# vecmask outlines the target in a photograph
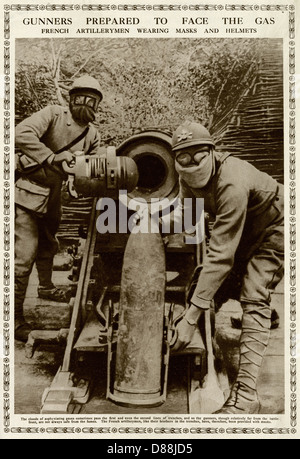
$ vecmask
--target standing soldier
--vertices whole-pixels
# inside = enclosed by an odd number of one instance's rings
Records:
[[[15,340],[26,341],[31,328],[25,321],[23,313],[23,304],[30,275],[35,261],[39,280],[38,294],[40,298],[61,302],[69,301],[67,292],[56,287],[52,282],[53,259],[58,247],[56,237],[61,217],[61,192],[62,182],[66,178],[61,166],[64,161],[69,165],[73,162],[75,157],[74,153],[80,151],[84,154],[95,154],[99,148],[100,138],[97,129],[91,124],[95,118],[98,106],[103,97],[98,81],[87,75],[75,80],[69,92],[70,98],[69,107],[54,105],[48,106],[21,122],[16,128],[15,137],[15,143],[18,150],[16,169],[17,179],[15,189]]]
[[[208,130],[198,123],[184,123],[173,133],[172,146],[175,156],[175,165],[180,181],[180,197],[184,205],[184,197],[204,198],[204,208],[214,219],[207,254],[194,292],[191,298],[191,304],[184,317],[177,326],[177,338],[174,349],[182,349],[190,342],[202,311],[210,308],[213,299],[217,298],[225,284],[225,279],[238,267],[241,280],[239,296],[243,312],[240,345],[240,357],[238,373],[230,394],[219,414],[253,414],[259,412],[259,402],[256,389],[259,372],[269,339],[271,320],[270,295],[283,276],[284,240],[283,186],[268,175],[258,170],[248,162],[215,151],[213,141]]]

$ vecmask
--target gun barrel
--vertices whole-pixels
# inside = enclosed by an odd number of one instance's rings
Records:
[[[171,134],[157,130],[148,130],[127,138],[117,149],[117,155],[132,158],[135,162],[137,166],[139,176],[136,188],[129,193],[130,199],[142,198],[149,202],[154,198],[160,200],[167,198],[172,201],[178,194],[178,175],[175,169],[174,160],[171,147]]]

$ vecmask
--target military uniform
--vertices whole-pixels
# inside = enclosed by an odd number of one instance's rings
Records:
[[[204,198],[204,210],[213,217],[214,221],[212,228],[207,256],[192,299],[192,303],[200,307],[207,307],[216,294],[231,271],[235,266],[244,267],[239,296],[240,301],[249,301],[257,303],[270,303],[270,293],[275,287],[283,275],[284,237],[283,204],[284,200],[283,191],[283,186],[267,174],[263,173],[247,162],[230,156],[221,162],[223,155],[215,152],[216,173],[204,188],[191,188],[181,179],[180,184],[180,199],[189,198]],[[236,291],[231,294],[236,298]]]
[[[21,153],[22,164],[25,179],[16,181],[15,238],[15,314],[16,322],[23,317],[23,304],[28,283],[34,262],[36,262],[40,286],[46,288],[53,286],[51,278],[53,265],[53,259],[58,247],[56,236],[61,217],[61,188],[64,177],[63,172],[50,166],[47,161],[57,152],[79,137],[86,127],[78,124],[74,121],[68,108],[56,105],[46,107],[18,124],[15,131],[15,141],[16,147]],[[99,148],[100,138],[97,129],[91,124],[86,134],[70,151],[81,151],[85,154],[95,154]],[[22,167],[19,173],[22,178]],[[28,169],[33,172],[27,173]]]
[[[250,163],[229,155],[216,152],[212,138],[205,127],[197,123],[186,122],[173,133],[172,144],[175,155],[175,168],[179,174],[181,206],[177,208],[184,209],[184,198],[203,198],[205,211],[212,216],[214,220],[210,236],[207,253],[194,291],[191,297],[191,305],[182,321],[177,327],[177,348],[189,342],[202,310],[210,309],[213,300],[223,301],[231,297],[239,300],[243,310],[239,368],[237,376],[228,399],[217,413],[226,414],[259,413],[259,402],[256,389],[257,381],[264,354],[268,343],[271,323],[271,310],[270,305],[271,293],[283,276],[284,260],[284,203],[283,186],[267,174],[258,170]],[[228,281],[233,279],[239,282],[231,283],[228,289]],[[238,276],[232,275],[238,271]]]

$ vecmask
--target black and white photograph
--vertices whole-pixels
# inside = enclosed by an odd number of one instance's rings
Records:
[[[3,333],[3,425],[0,438],[90,438],[180,438],[184,440],[206,438],[297,438],[297,371],[296,260],[296,130],[297,70],[295,60],[295,4],[294,0],[245,5],[182,3],[175,1],[174,5],[97,4],[8,4],[3,8],[4,34],[2,46],[3,97],[2,220],[3,277],[1,322]]]

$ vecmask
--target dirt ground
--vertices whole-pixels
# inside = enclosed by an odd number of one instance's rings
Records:
[[[90,355],[84,363],[92,375],[93,385],[89,401],[82,407],[80,413],[100,414],[129,413],[147,413],[152,414],[187,413],[187,359],[183,356],[173,356],[170,360],[167,399],[165,403],[159,407],[147,409],[131,409],[118,406],[106,399],[106,382],[107,358],[105,353]],[[15,369],[14,376],[15,398],[15,414],[38,414],[41,408],[42,398],[44,390],[49,387],[62,361],[64,353],[63,347],[55,346],[38,346],[32,358],[25,357],[25,344],[15,341]],[[278,414],[284,412],[284,305],[283,287],[281,283],[273,295],[272,304],[280,316],[280,327],[271,331],[271,339],[264,360],[258,384],[258,391],[261,402],[261,414]],[[216,316],[216,335],[218,343],[222,350],[229,380],[233,381],[237,369],[238,357],[238,343],[240,331],[232,328],[231,323],[231,317],[241,317],[241,309],[238,302],[229,300],[221,309]],[[29,291],[29,295],[34,296],[35,292],[32,282]],[[55,273],[61,279],[62,273]]]

